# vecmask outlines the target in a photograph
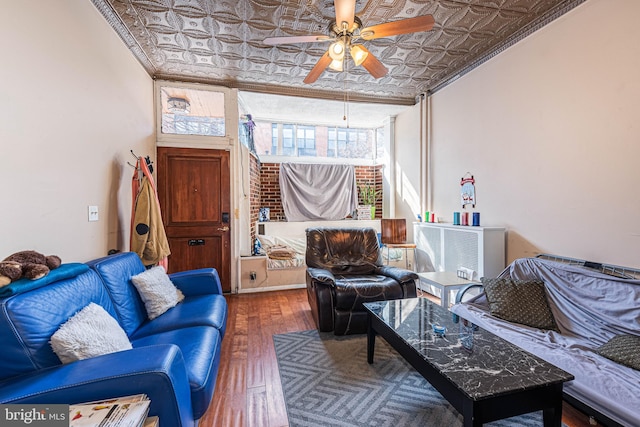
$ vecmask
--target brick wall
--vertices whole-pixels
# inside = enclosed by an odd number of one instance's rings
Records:
[[[252,249],[256,234],[256,223],[259,217],[259,209],[261,205],[260,195],[261,191],[260,169],[257,158],[251,154],[249,156],[249,176],[250,204],[250,225],[251,247]]]
[[[285,217],[281,201],[281,195],[279,185],[279,163],[263,163],[259,175],[260,180],[259,185],[259,206],[254,207],[253,191],[251,200],[252,206],[252,221],[254,209],[256,213],[256,220],[259,207],[268,207],[270,210],[270,221],[284,221]],[[376,188],[382,194],[382,185],[383,181],[382,170],[383,165],[375,166],[356,166],[356,182],[359,187],[362,184],[375,184]],[[376,218],[382,218],[382,196],[376,203]]]
[[[284,221],[284,213],[281,201],[281,194],[279,184],[279,173],[280,163],[262,163],[262,168],[260,172],[261,189],[260,194],[260,207],[268,207],[270,210],[270,221]]]
[[[380,195],[376,201],[375,209],[376,207],[375,218],[382,218],[382,205],[383,183],[382,164],[377,166],[356,166],[356,182],[358,187],[363,184],[374,185],[377,192],[378,190]],[[359,196],[359,204],[363,203]]]

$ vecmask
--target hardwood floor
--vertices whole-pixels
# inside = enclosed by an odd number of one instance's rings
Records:
[[[314,329],[315,326],[307,300],[305,289],[233,295],[227,295],[228,307],[228,319],[226,335],[223,341],[221,359],[215,392],[210,407],[199,423],[199,427],[281,427],[288,426],[286,411],[272,337],[275,334]],[[570,427],[589,427],[588,417],[569,405],[564,403],[563,412],[563,422]]]

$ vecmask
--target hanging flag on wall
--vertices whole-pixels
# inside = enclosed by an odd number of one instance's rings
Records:
[[[474,209],[476,204],[475,187],[475,181],[473,176],[468,172],[461,178],[461,200],[462,208],[465,208],[465,206],[470,204]]]

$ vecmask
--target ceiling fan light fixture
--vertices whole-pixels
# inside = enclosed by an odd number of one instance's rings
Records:
[[[335,61],[342,61],[344,57],[345,51],[345,45],[343,41],[342,40],[338,40],[330,45],[329,50],[329,54],[331,58]]]
[[[332,60],[332,61],[329,66],[332,70],[340,72],[343,71],[343,60]]]
[[[350,48],[350,53],[356,66],[360,66],[365,60],[369,54],[367,50],[360,45],[352,45]]]

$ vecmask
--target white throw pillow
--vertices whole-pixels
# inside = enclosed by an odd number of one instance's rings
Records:
[[[155,266],[131,278],[145,306],[149,319],[154,319],[176,305],[184,299],[184,296],[180,290],[176,288],[169,278],[163,266]]]
[[[50,340],[50,345],[63,364],[105,354],[131,349],[131,344],[126,334],[115,319],[102,307],[94,303],[91,303],[74,315],[53,334]]]

